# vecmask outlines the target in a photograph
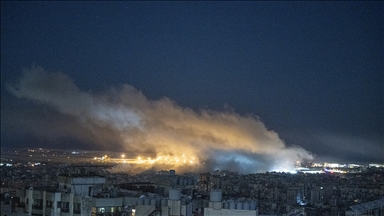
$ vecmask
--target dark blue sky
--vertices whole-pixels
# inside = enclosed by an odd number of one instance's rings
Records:
[[[223,111],[229,108],[242,115],[254,114],[259,117],[269,130],[275,130],[288,145],[299,145],[320,157],[346,160],[379,161],[384,153],[384,116],[384,78],[384,2],[146,2],[19,2],[1,1],[1,146],[46,146],[46,140],[29,131],[38,124],[40,118],[33,108],[41,105],[16,97],[4,88],[7,83],[15,83],[22,75],[22,69],[37,65],[49,71],[60,71],[69,76],[80,89],[89,92],[102,92],[113,86],[129,84],[140,90],[151,100],[169,97],[182,107],[189,107],[195,110],[204,109]],[[86,141],[64,136],[50,141],[53,147],[69,140],[87,148]],[[39,107],[50,112],[48,107]]]

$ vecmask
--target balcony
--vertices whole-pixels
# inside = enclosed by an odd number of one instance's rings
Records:
[[[43,209],[43,206],[41,205],[34,205],[33,204],[32,209],[41,210]]]
[[[25,203],[15,203],[15,207],[24,208],[25,207]]]
[[[42,215],[43,214],[43,210],[41,209],[32,209],[32,214],[37,214]]]
[[[61,212],[64,213],[69,213],[69,208],[61,208]]]
[[[17,206],[16,208],[15,206],[15,210],[17,213],[21,213],[26,212],[25,207],[23,207]]]
[[[111,216],[118,216],[122,215],[122,212],[107,212],[103,213],[94,213],[91,215],[100,216],[104,216],[106,215]]]

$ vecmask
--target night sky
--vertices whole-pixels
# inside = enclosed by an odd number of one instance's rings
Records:
[[[114,140],[122,131],[121,127],[133,127],[137,122],[133,119],[138,112],[146,116],[146,126],[154,122],[149,116],[161,109],[155,102],[173,101],[172,108],[167,108],[171,116],[158,121],[169,122],[173,115],[173,110],[183,110],[179,117],[187,129],[191,123],[199,121],[196,125],[205,124],[207,128],[226,124],[220,114],[237,117],[235,130],[239,131],[246,119],[254,119],[249,124],[258,129],[255,122],[262,122],[268,132],[275,132],[287,148],[299,146],[306,150],[317,160],[356,162],[361,161],[384,162],[384,2],[132,2],[21,2],[1,1],[1,147],[32,147],[115,150],[121,148],[120,140]],[[88,99],[98,101],[91,103],[105,105],[109,117],[90,114]],[[116,111],[130,119],[127,123],[109,115]],[[169,136],[178,136],[178,130],[157,130],[169,132]],[[236,150],[236,154],[247,155],[247,147]],[[135,139],[131,147],[140,149],[139,138]],[[122,106],[122,95],[133,96]],[[127,85],[135,89],[125,93],[120,89]],[[217,150],[231,152],[231,144]],[[184,141],[193,147],[192,138]],[[215,147],[209,147],[208,151],[214,151]],[[256,154],[265,154],[257,149]],[[208,121],[216,123],[207,126]]]

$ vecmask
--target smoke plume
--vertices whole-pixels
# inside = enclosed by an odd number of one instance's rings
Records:
[[[267,129],[263,123],[254,115],[242,116],[232,111],[220,112],[209,110],[201,110],[197,112],[189,108],[180,107],[173,101],[167,97],[157,100],[150,100],[145,97],[142,92],[127,84],[117,88],[111,88],[108,92],[98,93],[86,92],[77,87],[68,76],[59,72],[51,73],[40,67],[34,67],[23,71],[23,75],[16,84],[8,85],[7,89],[18,98],[25,98],[51,107],[63,115],[72,117],[85,130],[92,131],[93,141],[98,145],[97,139],[100,134],[104,136],[114,136],[116,143],[128,152],[141,153],[151,153],[153,157],[137,159],[139,164],[146,164],[144,168],[167,169],[174,168],[178,170],[182,169],[192,171],[198,171],[216,169],[231,169],[250,173],[262,171],[291,169],[295,161],[305,159],[312,159],[312,155],[299,146],[293,146],[287,147],[276,132]],[[87,139],[84,135],[81,139]]]

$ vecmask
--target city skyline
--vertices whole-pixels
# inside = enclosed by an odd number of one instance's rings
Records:
[[[326,163],[309,163],[301,167],[297,167],[295,172],[242,173],[237,170],[206,170],[195,173],[190,169],[184,170],[174,169],[150,170],[146,169],[136,172],[131,169],[132,162],[139,166],[146,159],[138,157],[136,162],[129,159],[132,155],[109,152],[39,149],[2,149],[1,165],[1,214],[34,215],[94,215],[99,216],[107,214],[119,216],[128,215],[153,215],[147,212],[155,212],[159,215],[185,215],[189,216],[218,215],[304,215],[360,215],[366,213],[370,215],[378,215],[383,212],[384,178],[383,179],[384,164],[352,163],[348,164]],[[125,167],[118,166],[125,163]],[[152,163],[149,160],[143,163]]]
[[[383,2],[185,2],[2,2],[1,65],[1,147],[59,148],[103,150],[113,149],[152,153],[161,157],[169,155],[204,160],[214,168],[220,165],[240,167],[259,166],[267,170],[274,166],[298,160],[362,161],[383,162],[383,102]]]

